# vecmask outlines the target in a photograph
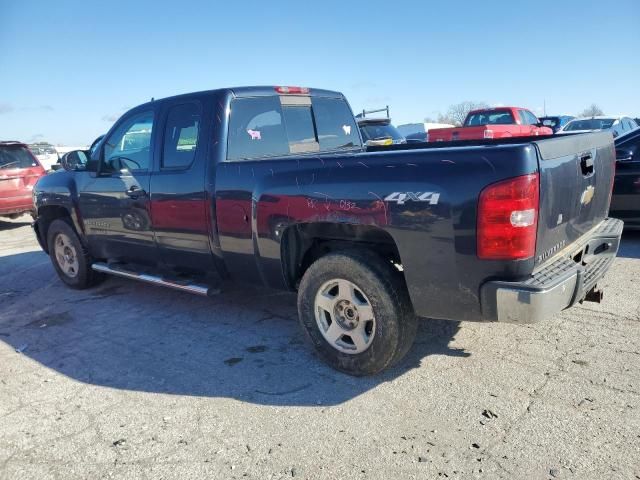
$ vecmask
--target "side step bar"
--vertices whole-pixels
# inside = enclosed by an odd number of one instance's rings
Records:
[[[220,293],[220,289],[206,285],[179,281],[179,280],[168,279],[155,275],[144,273],[140,273],[127,270],[120,267],[111,266],[105,263],[94,263],[91,268],[96,271],[112,275],[140,281],[170,288],[203,296],[210,296]]]

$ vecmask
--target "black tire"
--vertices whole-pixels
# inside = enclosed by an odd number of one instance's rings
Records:
[[[417,328],[417,319],[412,311],[404,282],[400,274],[391,263],[384,260],[375,253],[368,251],[344,251],[325,255],[313,263],[304,274],[299,287],[298,296],[298,308],[299,320],[307,338],[315,348],[322,359],[333,368],[354,376],[360,376],[376,374],[400,361],[410,349],[415,339]],[[372,308],[375,319],[375,330],[370,344],[364,351],[357,353],[345,353],[329,343],[321,331],[316,316],[315,298],[317,293],[334,279],[343,279],[355,285],[365,296]]]
[[[47,234],[47,243],[51,260],[55,270],[62,281],[69,286],[76,289],[85,289],[95,285],[104,279],[104,275],[95,271],[91,268],[93,261],[87,250],[81,242],[74,228],[64,219],[56,219],[50,224]],[[67,237],[71,243],[73,254],[73,258],[77,259],[77,267],[75,270],[75,275],[68,274],[61,266],[56,256],[56,242],[61,234]]]

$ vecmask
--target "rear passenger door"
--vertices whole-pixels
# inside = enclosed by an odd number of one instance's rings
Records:
[[[152,223],[160,258],[163,263],[172,267],[186,268],[204,271],[212,267],[212,258],[209,240],[209,219],[206,188],[206,169],[208,158],[205,123],[206,97],[196,97],[186,100],[179,100],[166,104],[162,110],[160,129],[160,138],[156,166],[150,180],[150,206]]]

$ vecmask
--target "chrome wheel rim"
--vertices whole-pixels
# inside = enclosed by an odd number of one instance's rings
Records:
[[[72,243],[70,238],[65,233],[60,233],[56,235],[54,243],[54,251],[56,260],[60,269],[66,276],[74,278],[78,275],[79,265],[76,250]]]
[[[367,350],[371,345],[375,336],[376,322],[372,305],[366,296],[358,286],[346,279],[333,279],[323,284],[317,292],[314,303],[315,318],[319,329],[325,339],[334,349],[347,354],[358,354]]]

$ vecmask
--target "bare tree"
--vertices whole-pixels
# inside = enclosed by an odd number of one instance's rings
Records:
[[[455,124],[455,121],[447,115],[440,113],[435,118],[433,117],[426,117],[424,120],[425,123],[430,123],[451,124]]]
[[[579,115],[582,117],[590,117],[604,115],[603,111],[596,103],[592,104],[587,108]]]
[[[463,101],[463,102],[450,106],[446,114],[441,117],[446,118],[450,121],[443,123],[451,123],[457,125],[462,125],[468,113],[473,110],[484,108],[488,108],[487,104],[483,102]]]

